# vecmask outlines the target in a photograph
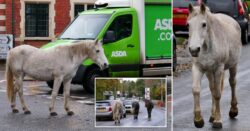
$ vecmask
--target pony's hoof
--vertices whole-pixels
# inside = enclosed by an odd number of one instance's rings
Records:
[[[196,128],[202,128],[204,125],[204,120],[202,119],[198,121],[194,121],[194,124]]]
[[[215,118],[211,116],[209,120],[210,123],[213,123],[214,119]]]
[[[13,109],[12,112],[15,113],[19,113],[19,110],[17,109]]]
[[[50,116],[57,116],[57,113],[56,112],[52,112],[51,111]]]
[[[32,113],[28,110],[23,112],[25,113],[23,114],[30,114]]]
[[[221,129],[222,127],[222,123],[220,122],[213,122],[213,128]]]
[[[229,114],[230,118],[235,118],[238,114],[238,110],[235,111],[231,110],[230,110]]]
[[[68,110],[67,115],[71,116],[75,114],[74,113],[73,111],[69,111]]]

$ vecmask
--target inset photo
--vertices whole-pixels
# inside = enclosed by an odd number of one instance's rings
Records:
[[[95,85],[96,89],[95,96],[96,101],[95,104],[95,116],[96,118],[95,127],[167,127],[167,102],[166,78],[96,78]]]

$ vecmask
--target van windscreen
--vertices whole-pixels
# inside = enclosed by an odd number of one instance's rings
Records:
[[[97,36],[110,17],[112,15],[108,14],[89,14],[87,15],[79,15],[62,34],[60,37],[60,39],[70,39],[77,40],[92,39],[96,39]]]

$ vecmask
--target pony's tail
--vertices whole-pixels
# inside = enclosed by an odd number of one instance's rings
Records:
[[[10,65],[9,57],[7,57],[6,66],[6,74],[7,88],[7,92],[8,100],[11,101],[12,101],[14,92],[13,76],[13,73],[12,72],[9,63]]]

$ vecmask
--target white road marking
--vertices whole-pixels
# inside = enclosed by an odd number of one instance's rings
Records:
[[[94,102],[92,101],[84,100],[86,101],[79,100],[75,101],[78,102],[82,104],[94,104]]]
[[[0,92],[6,92],[6,90],[0,90]]]
[[[5,80],[0,80],[0,83],[7,81]]]

